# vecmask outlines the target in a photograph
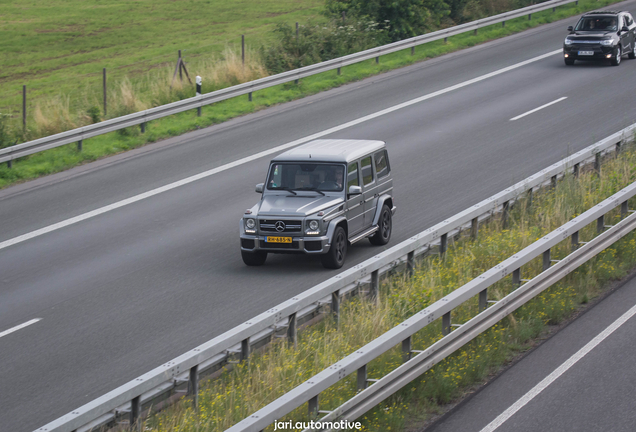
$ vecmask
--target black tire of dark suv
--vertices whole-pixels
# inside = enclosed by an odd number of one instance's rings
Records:
[[[612,67],[613,66],[619,66],[621,61],[622,52],[621,49],[621,45],[617,46],[615,50],[614,55],[611,60]]]
[[[263,251],[251,252],[241,251],[241,255],[243,260],[246,265],[251,266],[260,266],[264,264],[267,258],[268,253]]]
[[[564,58],[564,60],[565,64],[570,66],[575,64],[575,59],[569,58]]]

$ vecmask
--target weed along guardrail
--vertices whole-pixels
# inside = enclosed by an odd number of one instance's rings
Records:
[[[353,373],[357,373],[358,394],[316,422],[320,424],[316,429],[305,429],[324,431],[333,429],[322,425],[342,420],[353,421],[386,398],[402,388],[486,330],[636,228],[636,214],[629,216],[628,200],[636,195],[636,182],[629,186],[497,265],[387,332],[321,372],[252,415],[230,428],[226,432],[258,432],[287,415],[300,406],[308,403],[308,418],[316,419],[319,414],[319,394]],[[375,379],[370,387],[367,375],[367,364],[400,344],[402,348],[404,364],[380,379]],[[442,317],[442,333],[444,337],[423,351],[412,351],[411,340],[415,333]],[[451,316],[453,309],[479,296],[479,314],[451,332]],[[488,308],[488,288],[505,278],[512,278],[513,284],[520,287]],[[523,283],[520,276],[522,266],[539,257],[543,257],[543,271],[537,276]],[[571,241],[573,252],[552,265],[551,250],[560,243]],[[601,234],[585,244],[579,243],[579,231],[591,223],[596,223],[597,231]],[[605,232],[605,215],[620,206],[622,220]]]
[[[248,359],[251,350],[268,342],[276,335],[284,335],[295,343],[297,326],[314,315],[324,304],[331,304],[331,309],[337,316],[342,296],[359,288],[361,284],[370,284],[372,295],[378,296],[380,275],[406,260],[408,267],[413,268],[415,257],[426,252],[437,242],[441,251],[445,251],[448,239],[463,230],[470,229],[476,236],[480,221],[498,211],[506,215],[511,202],[535,189],[556,183],[558,177],[563,176],[571,170],[576,174],[583,164],[594,163],[596,169],[600,169],[601,154],[619,150],[633,135],[636,128],[635,124],[582,150],[499,193],[399,244],[333,277],[249,320],[229,331],[168,362],[40,428],[37,432],[68,431],[83,431],[95,427],[114,423],[127,416],[132,424],[139,418],[143,408],[169,397],[179,388],[187,387],[187,394],[193,395],[195,405],[200,376],[230,362]],[[617,197],[617,205],[627,205]],[[514,268],[505,270],[514,273]],[[450,322],[445,319],[445,323],[450,327]]]
[[[400,41],[279,74],[267,77],[197,96],[132,114],[112,119],[5,148],[0,150],[0,162],[7,162],[11,167],[11,162],[15,159],[75,142],[81,148],[83,140],[136,125],[140,125],[142,132],[145,131],[145,125],[150,121],[186,111],[196,109],[200,112],[201,107],[239,96],[248,94],[251,100],[252,92],[332,70],[338,70],[345,66],[375,58],[377,62],[381,56],[409,48],[413,50],[417,46],[470,31],[476,32],[481,28],[500,23],[504,24],[508,20],[527,16],[531,20],[532,14],[552,8],[554,12],[556,7],[575,2],[579,4],[577,0],[552,0],[545,2],[486,18]]]

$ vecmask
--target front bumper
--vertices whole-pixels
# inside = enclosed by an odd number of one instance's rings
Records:
[[[255,235],[242,232],[240,236],[241,251],[252,252],[260,251],[274,253],[294,253],[317,254],[323,254],[328,252],[330,247],[328,236],[284,236],[293,238],[291,243],[270,243],[266,241],[266,235]]]
[[[563,47],[564,58],[567,54],[567,58],[579,60],[608,60],[608,55],[613,56],[615,51],[615,46],[588,45],[578,45],[575,44]],[[582,52],[592,52],[592,55],[587,55],[579,54]]]

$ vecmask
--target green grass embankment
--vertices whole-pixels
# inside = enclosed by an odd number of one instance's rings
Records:
[[[0,189],[13,184],[64,170],[78,165],[174,136],[222,122],[232,118],[285,102],[297,99],[364,78],[498,38],[581,13],[588,10],[599,9],[614,2],[607,0],[581,0],[577,7],[574,3],[558,8],[554,14],[551,10],[533,14],[531,21],[525,17],[508,21],[504,28],[499,24],[482,29],[475,35],[471,32],[449,38],[447,43],[437,41],[417,47],[413,56],[410,49],[380,57],[380,65],[371,60],[342,68],[342,74],[338,76],[335,70],[303,79],[299,84],[289,83],[255,92],[253,96],[253,102],[249,102],[246,95],[202,108],[202,117],[196,117],[196,110],[153,121],[147,124],[146,133],[142,134],[137,126],[85,140],[82,152],[78,152],[75,143],[69,145],[30,156],[14,162],[10,170],[5,163],[0,165]],[[120,108],[123,114],[153,105],[139,99],[135,92],[137,87],[147,87],[158,101],[168,97],[165,88],[169,79],[164,79],[162,90],[153,87],[152,83],[145,81],[135,86],[124,81],[118,90],[122,94]],[[181,98],[194,96],[194,88],[182,86],[178,91]],[[54,112],[65,112],[63,99]],[[236,61],[230,61],[226,69],[236,68]],[[64,123],[66,119],[62,115],[58,121]],[[190,74],[195,75],[197,71],[192,69]],[[212,90],[204,87],[204,92]],[[227,57],[233,57],[228,51]]]
[[[199,396],[199,409],[196,413],[188,400],[146,419],[146,430],[161,432],[222,431],[244,418],[428,306],[636,180],[636,153],[632,150],[604,164],[600,178],[592,172],[582,173],[578,180],[570,176],[559,182],[555,190],[545,190],[534,194],[531,206],[524,197],[512,207],[507,227],[503,228],[500,221],[494,220],[480,227],[478,239],[463,238],[451,244],[443,260],[436,256],[424,259],[409,280],[399,273],[383,281],[378,306],[360,297],[341,304],[340,329],[331,317],[298,333],[297,349],[288,347],[285,342],[272,344],[266,351],[253,354],[248,364],[242,364],[217,379],[203,384]],[[636,234],[631,233],[547,290],[362,417],[365,431],[405,431],[417,429],[417,425],[439,412],[443,405],[458,398],[469,388],[479,383],[512,358],[532,345],[532,341],[551,325],[560,323],[607,288],[609,282],[626,276],[636,265]],[[329,412],[356,394],[356,373],[319,395],[320,409]],[[401,347],[397,346],[368,365],[368,378],[380,378],[401,364]],[[441,338],[441,321],[437,320],[413,336],[413,349],[422,350]],[[453,322],[462,324],[477,313],[477,298],[452,311]],[[489,289],[489,299],[500,300],[515,288],[508,277]],[[521,269],[523,279],[529,279],[541,272],[542,260],[540,256]],[[570,238],[552,249],[552,259],[559,259],[570,253]],[[306,403],[283,420],[308,421]],[[588,241],[596,235],[596,223],[580,231],[580,242]],[[606,217],[606,224],[613,225],[620,217],[620,206]],[[630,208],[636,207],[636,199],[631,199]]]

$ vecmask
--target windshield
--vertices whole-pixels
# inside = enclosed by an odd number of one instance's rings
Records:
[[[575,31],[617,31],[617,18],[614,16],[589,16],[587,17],[583,17],[577,24]]]
[[[335,164],[312,163],[276,163],[271,166],[269,177],[267,183],[267,189],[272,190],[304,190],[327,191],[339,192],[343,190],[344,165]]]

